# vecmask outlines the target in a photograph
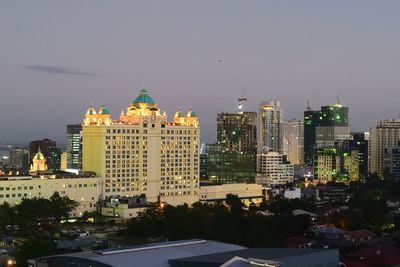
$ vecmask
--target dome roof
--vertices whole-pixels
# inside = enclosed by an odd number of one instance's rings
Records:
[[[174,117],[184,117],[184,114],[180,111],[182,110],[178,109],[175,114]]]
[[[147,90],[145,88],[141,89],[139,96],[132,102],[135,104],[143,103],[151,105],[155,105],[155,103],[152,98],[148,95]]]
[[[44,156],[41,151],[40,146],[37,152],[34,157],[34,160],[43,160],[45,159]]]
[[[110,113],[106,106],[104,105],[103,105],[100,107],[99,114],[104,115],[109,115]]]
[[[92,106],[94,105],[90,105],[86,113],[88,115],[96,115],[97,113],[94,107]]]
[[[197,114],[191,109],[190,109],[187,114],[187,117],[197,117]]]

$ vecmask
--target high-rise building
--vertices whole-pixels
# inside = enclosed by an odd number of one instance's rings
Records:
[[[236,113],[219,113],[217,119],[217,138],[218,142],[222,145],[225,150],[231,152],[246,153],[250,153],[255,154],[257,146],[257,112],[242,112],[240,111]]]
[[[369,173],[376,173],[382,178],[385,170],[385,151],[387,148],[394,147],[398,146],[398,142],[400,141],[400,118],[389,120],[383,120],[378,122],[375,128],[370,128],[369,155]]]
[[[82,147],[82,125],[80,124],[76,124],[74,125],[67,125],[67,140],[66,144],[67,160],[67,168],[70,169],[74,169],[81,170],[82,166],[82,151],[81,153]]]
[[[339,100],[334,105],[322,106],[320,111],[311,110],[309,106],[304,113],[304,157],[307,165],[312,165],[314,157],[314,150],[318,148],[333,147],[336,141],[350,140],[351,138],[348,120],[348,107],[343,107]]]
[[[218,143],[214,144],[206,144],[206,152],[205,154],[207,163],[206,168],[206,175],[208,180],[210,180],[221,183],[236,183],[245,182],[250,183],[254,182],[255,178],[255,154],[251,153],[244,153],[232,152],[225,150],[221,144]]]
[[[269,102],[262,102],[259,108],[259,124],[258,147],[260,152],[264,147],[268,147],[268,149],[281,153],[283,153],[283,137],[284,139],[283,126],[284,123],[283,118],[283,111],[280,105],[279,101],[272,100]]]
[[[330,146],[336,141],[347,140],[351,139],[349,126],[348,119],[348,107],[343,107],[339,101],[333,105],[325,106],[321,107],[320,116],[316,130],[316,143],[318,147],[323,147]]]
[[[346,183],[359,180],[360,175],[359,168],[359,150],[349,147],[348,140],[343,142],[338,142],[332,147],[319,148],[315,150],[314,159],[314,183],[325,183],[333,181],[338,182],[344,182]]]
[[[191,109],[185,116],[179,109],[175,114],[172,121],[168,121],[166,113],[162,111],[148,94],[146,89],[142,89],[138,97],[131,103],[126,112],[121,112],[119,120],[113,121],[107,108],[103,105],[98,112],[91,106],[86,113],[82,131],[82,165],[83,171],[92,171],[105,179],[104,186],[105,196],[117,195],[122,196],[136,196],[144,194],[149,202],[163,201],[173,205],[186,203],[191,204],[198,201],[199,183],[199,141],[200,129],[197,115]]]
[[[10,164],[11,168],[14,168],[19,170],[26,171],[29,169],[28,166],[29,161],[28,154],[28,150],[24,148],[19,147],[15,147],[10,150]]]
[[[360,132],[353,132],[355,133],[351,133],[353,139],[349,141],[349,147],[355,150],[359,150],[359,167],[360,177],[364,178],[368,176],[368,142],[369,144],[368,137],[368,133]]]
[[[397,147],[390,147],[385,149],[385,167],[387,168],[388,172],[396,181],[400,181],[400,146],[395,146]]]
[[[44,140],[40,140],[32,141],[29,146],[30,161],[30,165],[34,164],[33,163],[33,159],[38,152],[40,147],[40,152],[44,155],[48,168],[49,171],[58,171],[60,170],[61,160],[61,151],[57,146],[56,142],[49,139],[42,139]]]
[[[284,185],[293,182],[294,176],[294,165],[287,161],[286,157],[287,156],[275,151],[268,151],[267,152],[265,148],[261,153],[257,154],[257,168],[256,183],[261,184],[267,186],[273,186]]]
[[[313,165],[314,150],[316,141],[316,127],[317,127],[320,116],[320,111],[311,110],[309,106],[306,111],[304,113],[304,160],[306,165],[311,166]]]
[[[304,164],[304,126],[303,121],[293,120],[288,121],[284,122],[284,154],[286,154],[288,159],[292,164],[296,165],[300,165]]]

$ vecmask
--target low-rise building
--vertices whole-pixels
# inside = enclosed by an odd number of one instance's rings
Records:
[[[149,206],[145,197],[141,197],[117,198],[110,197],[104,201],[100,209],[103,216],[124,219],[129,219],[135,217],[137,217],[139,213],[144,211]]]
[[[200,202],[208,202],[225,201],[227,194],[237,195],[239,199],[241,199],[244,204],[247,205],[254,203],[256,204],[261,203],[264,197],[263,194],[263,189],[261,185],[257,184],[238,183],[232,184],[214,184],[212,183],[206,184],[202,183],[200,189]]]
[[[66,196],[78,203],[78,205],[71,215],[73,217],[81,216],[86,211],[90,212],[96,210],[97,203],[102,193],[102,178],[89,174],[79,176],[64,174],[54,174],[50,175],[30,176],[20,176],[0,177],[0,203],[8,202],[12,206],[17,205],[21,202],[23,198],[29,198],[40,197],[48,199],[57,191],[62,196]]]
[[[238,245],[208,240],[195,240],[184,240],[140,245],[121,248],[92,251],[49,256],[29,260],[28,265],[34,267],[47,267],[56,266],[60,267],[75,266],[123,267],[132,266],[164,266],[179,267],[196,266],[200,267],[235,266],[266,266],[277,267],[281,266],[290,267],[296,267],[339,266],[339,249],[304,249],[282,248],[248,248]]]

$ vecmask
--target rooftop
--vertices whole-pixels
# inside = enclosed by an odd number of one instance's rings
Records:
[[[182,258],[232,251],[236,251],[246,249],[245,247],[233,244],[219,242],[206,240],[192,239],[194,240],[187,240],[167,242],[147,244],[143,245],[126,247],[119,249],[111,249],[87,252],[83,252],[45,257],[38,260],[46,260],[49,262],[66,262],[70,263],[87,262],[101,266],[130,267],[135,262],[135,266],[148,267],[159,266],[170,266],[168,261],[172,259]]]

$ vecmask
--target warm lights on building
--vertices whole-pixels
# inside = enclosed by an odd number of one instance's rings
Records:
[[[169,122],[166,112],[162,112],[158,106],[148,94],[146,89],[142,89],[139,95],[129,106],[126,110],[121,112],[118,120],[112,120],[109,110],[103,105],[98,112],[91,106],[87,111],[83,122],[82,139],[82,157],[83,170],[96,172],[100,176],[104,177],[104,196],[116,195],[123,196],[136,196],[145,194],[149,202],[155,202],[159,200],[172,204],[192,203],[198,200],[199,180],[199,123],[196,113],[191,109],[185,114],[179,109]]]

